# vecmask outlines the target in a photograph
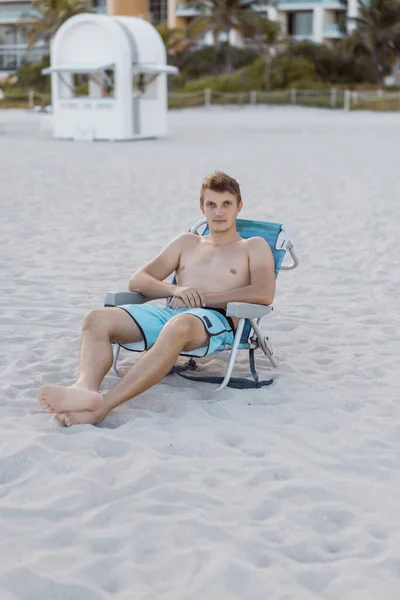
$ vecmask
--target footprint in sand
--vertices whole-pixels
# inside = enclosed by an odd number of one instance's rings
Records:
[[[242,436],[237,434],[228,432],[229,433],[222,433],[220,437],[221,437],[221,442],[226,446],[230,448],[236,448],[240,446],[243,442],[244,440]]]
[[[99,600],[99,594],[83,583],[61,583],[51,579],[51,574],[47,577],[41,576],[34,574],[27,568],[17,568],[5,574],[2,578],[1,583],[20,600],[31,600],[34,598],[43,598],[63,600],[76,599],[81,598],[87,600]]]
[[[310,521],[313,529],[316,533],[323,534],[335,533],[344,530],[350,525],[353,520],[353,513],[339,509],[328,509],[324,510],[317,510],[312,512],[310,516]]]
[[[299,584],[308,589],[316,593],[322,592],[322,590],[337,576],[332,573],[312,571],[304,571],[299,573],[296,578]]]
[[[33,448],[30,446],[18,452],[0,459],[0,485],[8,484],[8,483],[13,482],[23,477],[27,473],[32,470],[37,466],[37,460],[40,460],[41,456],[41,451],[37,448]]]
[[[95,449],[98,455],[102,458],[108,458],[123,457],[127,455],[133,455],[132,446],[127,442],[103,437],[96,439],[95,445]]]
[[[275,514],[277,506],[276,502],[265,500],[258,507],[251,511],[250,515],[251,519],[259,521],[264,521],[266,520]]]

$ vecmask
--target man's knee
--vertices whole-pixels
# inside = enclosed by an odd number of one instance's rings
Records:
[[[83,330],[92,330],[102,328],[107,328],[108,317],[107,312],[108,308],[98,308],[90,310],[85,317],[83,323]]]
[[[176,342],[178,345],[185,344],[193,336],[196,324],[193,316],[182,314],[183,315],[178,315],[169,320],[163,328],[159,336],[159,341],[166,341],[172,343]]]

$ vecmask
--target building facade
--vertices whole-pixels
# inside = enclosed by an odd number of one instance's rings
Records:
[[[333,43],[354,27],[350,18],[357,15],[358,0],[279,0],[272,5],[262,0],[254,9],[281,23],[283,34],[297,40],[311,40],[318,43],[327,42]],[[15,71],[24,61],[34,62],[40,60],[42,56],[48,52],[48,44],[44,40],[28,50],[26,42],[26,29],[36,16],[30,0],[0,0],[0,73]],[[100,13],[138,16],[149,20],[155,25],[162,22],[167,22],[169,27],[186,27],[191,20],[199,14],[199,9],[194,5],[185,3],[185,0],[91,0],[93,10]],[[229,38],[233,45],[242,45],[243,41],[237,31],[232,31]],[[209,33],[200,41],[204,44],[214,44],[213,37]]]
[[[348,19],[357,14],[357,0],[279,0],[273,5],[261,0],[254,9],[272,19],[280,22],[283,34],[288,37],[299,40],[310,40],[318,43],[333,42],[341,38],[354,27]],[[171,13],[173,15],[169,22],[170,27],[176,26],[183,27],[200,12],[193,6],[185,4],[183,0],[168,0],[176,5]]]
[[[40,41],[28,50],[26,39],[26,33],[29,26],[39,15],[33,10],[32,3],[28,0],[0,0],[0,76],[14,71],[25,62],[35,62],[40,61],[43,56],[49,53],[49,48],[48,44],[45,40]],[[106,4],[105,0],[91,0],[92,6],[92,10],[106,14]]]

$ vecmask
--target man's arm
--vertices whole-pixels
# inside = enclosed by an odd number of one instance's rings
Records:
[[[187,236],[191,234],[183,233],[170,242],[156,257],[141,268],[131,277],[128,287],[129,291],[134,292],[138,292],[146,296],[153,298],[164,298],[172,296],[177,286],[169,283],[164,283],[163,280],[173,273],[178,267],[180,258]]]
[[[255,237],[248,240],[250,279],[250,285],[225,292],[205,294],[206,306],[225,309],[228,302],[242,302],[268,305],[272,304],[275,293],[275,282],[274,259],[270,248],[267,242],[263,238]]]

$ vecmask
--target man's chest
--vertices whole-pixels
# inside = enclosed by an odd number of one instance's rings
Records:
[[[178,273],[185,281],[190,279],[193,286],[194,279],[199,277],[203,282],[205,278],[214,282],[214,284],[221,284],[222,288],[239,287],[249,284],[249,265],[247,253],[243,247],[237,248],[227,246],[223,247],[200,247],[193,250],[184,252],[181,257]]]

